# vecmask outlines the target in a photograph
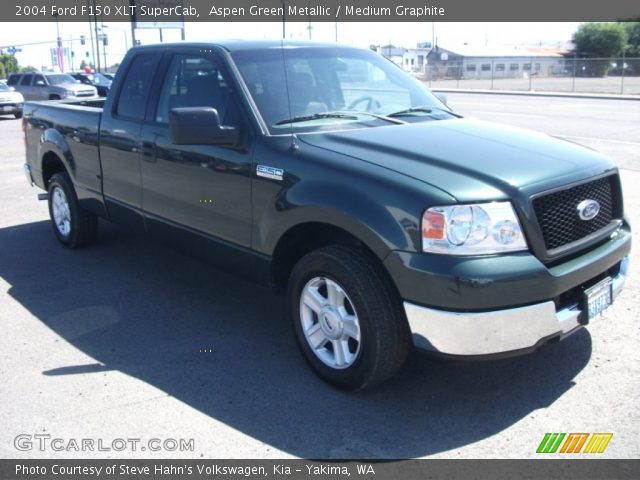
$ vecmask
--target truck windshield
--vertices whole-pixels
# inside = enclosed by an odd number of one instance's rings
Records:
[[[268,48],[233,52],[232,56],[271,134],[285,133],[293,129],[297,132],[354,128],[388,125],[394,123],[385,120],[384,116],[416,107],[424,108],[430,106],[441,113],[439,118],[449,118],[448,109],[419,82],[394,64],[370,50],[340,47],[285,47],[284,51],[280,48]],[[376,115],[346,115],[350,112],[365,112]],[[416,119],[425,120],[425,116],[415,116]]]
[[[74,78],[69,75],[63,74],[57,74],[55,75],[49,75],[48,74],[47,79],[50,85],[72,84],[76,82]]]

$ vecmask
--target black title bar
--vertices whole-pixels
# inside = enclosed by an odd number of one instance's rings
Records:
[[[400,480],[436,479],[459,480],[476,479],[509,480],[526,479],[601,480],[636,479],[640,477],[640,460],[601,460],[593,459],[571,460],[444,460],[367,461],[253,460],[160,460],[13,460],[0,460],[0,480],[45,480],[76,479],[122,480],[129,479],[169,480],[178,479],[227,479],[326,480]]]
[[[38,0],[3,0],[0,4],[0,22],[49,22],[57,20],[68,22],[82,22],[94,17],[106,22],[129,22],[133,19],[138,22],[160,23],[177,22],[296,22],[368,22],[485,21],[610,21],[640,19],[640,3],[627,0],[581,0],[577,1],[537,0],[370,0],[39,0]]]

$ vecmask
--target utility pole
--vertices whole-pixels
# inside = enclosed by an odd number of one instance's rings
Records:
[[[92,26],[91,13],[89,6],[89,0],[87,0],[87,5],[89,24],[89,29],[91,45],[91,53],[93,61],[93,62],[94,69],[97,64],[96,61],[96,57],[94,41],[94,35]]]
[[[95,65],[96,69],[96,71],[100,72],[101,70],[100,52],[99,41],[98,27],[97,20],[95,13],[96,7],[95,0],[92,0],[93,11],[94,15],[93,17],[95,37],[96,39],[96,53],[97,65]]]
[[[103,20],[103,16],[101,13],[101,27],[100,29],[102,33],[103,45],[104,66],[105,70],[106,70],[108,66],[106,49],[108,42],[108,38],[105,31],[105,28]]]

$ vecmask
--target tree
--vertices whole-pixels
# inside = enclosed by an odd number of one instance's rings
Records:
[[[89,66],[92,70],[95,70],[94,65],[91,63],[84,60],[82,60],[79,67],[80,69],[80,70],[84,71],[85,67]]]
[[[4,79],[6,76],[6,72],[5,67],[3,63],[0,63],[0,79]]]
[[[629,21],[621,22],[621,24],[625,30],[627,35],[627,42],[625,50],[625,56],[629,59],[625,61],[631,68],[631,74],[640,75],[640,17],[634,21]]]
[[[13,55],[5,54],[0,54],[0,62],[4,67],[5,75],[9,76],[8,75],[12,73],[18,72],[19,66],[18,68],[18,63],[16,59]]]
[[[618,23],[585,23],[580,25],[578,29],[573,36],[573,42],[575,46],[575,56],[583,58],[599,59],[581,62],[581,68],[575,70],[579,75],[588,76],[605,76],[610,68],[611,64],[613,58],[621,54],[626,45],[627,37],[627,33],[624,27]]]
[[[27,66],[23,67],[20,67],[19,70],[22,73],[32,73],[38,71],[35,67],[31,66]]]

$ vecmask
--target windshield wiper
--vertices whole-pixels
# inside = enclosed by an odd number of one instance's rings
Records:
[[[413,107],[388,114],[387,117],[392,117],[408,115],[416,112],[425,113],[429,114],[435,111],[443,112],[462,119],[462,116],[445,109],[433,106],[423,105],[425,106],[419,106]]]
[[[365,115],[396,124],[405,124],[406,122],[397,119],[389,118],[385,116],[369,112],[359,111],[334,111],[330,112],[321,112],[309,115],[303,115],[281,120],[274,124],[278,125],[308,121],[331,118],[351,120],[358,120],[360,115]]]
[[[316,114],[295,116],[290,118],[284,119],[276,122],[275,125],[279,125],[309,121],[320,119],[324,119],[331,118],[353,120],[358,120],[358,117],[352,114],[348,114],[339,112],[321,112]]]

